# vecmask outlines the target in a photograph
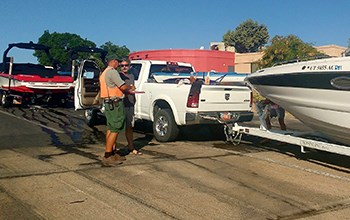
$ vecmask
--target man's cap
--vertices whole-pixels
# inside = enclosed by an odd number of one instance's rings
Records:
[[[106,58],[108,63],[109,62],[112,60],[115,60],[120,61],[121,60],[118,56],[114,54],[110,54],[109,56],[108,54]]]

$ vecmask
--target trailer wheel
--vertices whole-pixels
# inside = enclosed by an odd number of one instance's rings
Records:
[[[174,141],[177,137],[179,133],[179,129],[174,119],[174,117],[170,109],[160,109],[160,110],[156,112],[153,125],[153,133],[157,141],[164,142]]]
[[[68,100],[66,98],[62,97],[63,98],[59,98],[57,101],[57,104],[59,107],[66,108],[68,107]]]
[[[5,107],[6,108],[11,106],[12,100],[11,98],[13,98],[9,96],[5,93],[0,93],[1,106]]]

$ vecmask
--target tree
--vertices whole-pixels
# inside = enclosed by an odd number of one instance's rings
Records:
[[[344,51],[345,56],[350,56],[350,39],[349,37],[348,43],[348,47],[345,51],[345,53]]]
[[[310,57],[324,56],[325,54],[318,52],[316,48],[314,48],[311,44],[305,43],[299,38],[294,35],[289,35],[285,37],[277,35],[271,40],[271,45],[264,50],[264,54],[262,58],[259,62],[259,67],[263,68],[272,66],[277,63],[285,61],[289,61],[298,59],[302,59]]]
[[[127,58],[129,56],[130,52],[130,51],[125,45],[120,47],[121,46],[116,45],[109,41],[100,46],[100,48],[106,50],[110,56],[112,54],[119,56],[117,57],[121,58]]]
[[[71,48],[79,46],[90,47],[96,47],[95,43],[86,39],[81,38],[78,34],[64,33],[58,33],[56,32],[50,33],[47,29],[43,34],[38,40],[38,43],[51,47],[50,52],[52,58],[58,62],[63,66],[69,64],[69,52],[66,48]],[[35,51],[34,55],[38,58],[38,63],[45,65],[54,65],[50,61],[45,52],[41,51]],[[85,56],[86,59],[87,54],[79,54],[80,57]]]
[[[225,33],[223,37],[223,41],[226,46],[231,46],[235,47],[235,48],[238,53],[257,52],[263,46],[268,42],[269,36],[268,31],[266,26],[262,24],[260,26],[256,21],[255,23],[252,19],[248,19],[239,25],[234,31],[230,31],[230,30]]]

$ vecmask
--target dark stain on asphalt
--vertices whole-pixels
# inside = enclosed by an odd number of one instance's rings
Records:
[[[22,118],[28,121],[34,122],[35,124],[25,126],[26,129],[31,128],[32,126],[36,127],[35,132],[38,128],[36,124],[40,124],[41,133],[36,133],[26,136],[20,135],[21,133],[28,134],[27,130],[21,131],[19,127],[19,131],[13,134],[19,136],[12,138],[6,138],[7,142],[2,145],[12,149],[19,146],[33,147],[44,146],[53,146],[63,150],[65,154],[73,153],[93,160],[100,161],[97,155],[83,151],[83,150],[88,145],[102,143],[105,141],[105,134],[97,129],[95,128],[89,128],[82,117],[78,117],[73,109],[65,109],[57,108],[57,109],[38,107],[23,108],[15,106],[11,108],[1,108],[1,110],[13,115],[15,118],[8,117],[9,123],[17,123],[18,118]],[[45,161],[50,161],[54,155],[37,155],[38,159]],[[27,123],[22,120],[21,123]],[[6,132],[10,134],[12,132]],[[4,132],[2,135],[6,135]]]
[[[91,128],[87,126],[83,117],[75,112],[73,108],[46,108],[33,106],[29,108],[19,107],[1,108],[1,110],[18,117],[41,124],[42,134],[38,134],[38,138],[32,137],[28,137],[31,141],[25,143],[29,146],[47,146],[46,140],[41,137],[48,137],[50,141],[48,145],[54,146],[68,152],[87,156],[92,159],[98,159],[92,154],[86,155],[86,153],[78,150],[92,144],[99,144],[103,145],[105,141],[105,133],[94,127]],[[341,171],[346,172],[350,165],[348,157],[331,153],[316,151],[312,151],[308,153],[301,153],[299,147],[259,138],[244,135],[240,145],[234,145],[229,142],[225,142],[226,138],[221,125],[205,126],[198,126],[191,126],[181,129],[179,140],[192,141],[220,141],[220,143],[213,143],[213,147],[245,153],[252,153],[264,151],[276,151],[300,159],[309,161],[327,167]],[[136,123],[135,132],[140,132],[146,134],[145,139],[135,140],[135,146],[139,149],[154,144],[151,140],[153,139],[152,130],[152,123]],[[4,144],[9,147],[17,147],[16,141],[27,137],[21,136],[11,138],[4,136],[3,140],[8,141]],[[172,155],[168,155],[150,151],[149,154],[159,158],[177,159]],[[55,129],[63,131],[63,133],[56,132]],[[44,160],[49,158],[40,158]]]

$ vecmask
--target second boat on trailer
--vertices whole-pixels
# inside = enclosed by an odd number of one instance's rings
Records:
[[[3,57],[3,61],[0,65],[0,95],[1,105],[6,107],[14,104],[40,104],[45,103],[59,105],[65,105],[72,96],[71,95],[74,86],[72,77],[59,75],[56,67],[30,63],[15,63],[13,57],[8,57],[8,52],[13,48],[28,49],[38,51],[44,51],[48,56],[51,62],[54,63],[49,52],[49,47],[31,42],[27,43],[17,43],[9,44],[8,48],[4,51]]]

